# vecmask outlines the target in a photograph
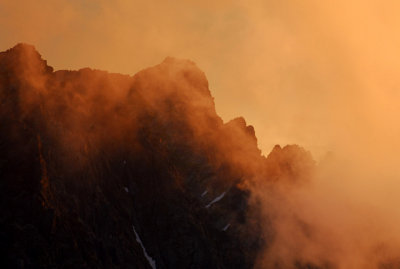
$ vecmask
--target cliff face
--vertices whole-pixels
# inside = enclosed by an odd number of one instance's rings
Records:
[[[144,70],[132,77],[88,69],[76,71],[53,71],[32,46],[20,44],[0,54],[0,206],[0,260],[3,268],[231,268],[253,268],[260,249],[266,248],[273,233],[266,235],[265,222],[256,201],[247,187],[262,174],[266,181],[275,181],[282,177],[299,177],[291,172],[299,167],[293,164],[303,152],[297,148],[275,150],[265,159],[258,149],[254,130],[241,117],[224,124],[216,113],[205,75],[192,62],[168,58],[158,65]]]

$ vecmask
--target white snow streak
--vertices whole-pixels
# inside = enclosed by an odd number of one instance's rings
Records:
[[[219,201],[225,196],[226,192],[227,191],[223,192],[220,196],[217,197],[213,200],[207,205],[206,204],[206,208],[208,208],[213,204]]]
[[[148,255],[148,254],[138,234],[135,229],[134,225],[132,225],[132,227],[136,237],[136,241],[141,245],[143,252],[150,265],[153,269],[156,269],[156,263],[154,259]]]
[[[229,222],[223,229],[223,231],[225,231],[229,228],[231,224]]]
[[[208,192],[208,190],[205,190],[201,195],[201,197],[204,197]]]

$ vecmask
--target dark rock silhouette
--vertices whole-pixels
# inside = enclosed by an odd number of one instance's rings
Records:
[[[216,113],[205,75],[193,62],[168,58],[159,65],[143,70],[132,77],[85,68],[78,71],[54,71],[31,45],[21,44],[0,54],[0,234],[0,263],[2,268],[151,268],[153,259],[157,268],[252,268],[260,250],[267,246],[269,236],[262,226],[258,204],[250,201],[251,192],[244,186],[251,183],[256,173],[265,173],[265,178],[298,177],[299,166],[289,164],[297,161],[304,152],[296,147],[274,149],[268,158],[264,158],[258,149],[254,128],[239,118],[225,124]]]

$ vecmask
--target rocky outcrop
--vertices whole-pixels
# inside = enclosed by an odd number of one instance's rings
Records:
[[[168,58],[159,65],[143,70],[132,77],[88,69],[73,71],[53,71],[32,46],[21,44],[0,54],[0,201],[0,248],[2,268],[248,268],[253,268],[258,252],[266,245],[268,237],[261,227],[259,208],[248,199],[251,195],[245,183],[250,184],[257,172],[264,171],[276,180],[283,168],[276,171],[268,167],[275,154],[280,167],[285,166],[283,159],[289,153],[291,160],[297,156],[282,150],[274,150],[267,159],[261,155],[253,129],[241,117],[225,124],[216,113],[205,75],[193,62]]]

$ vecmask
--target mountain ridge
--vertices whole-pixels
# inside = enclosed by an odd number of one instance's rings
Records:
[[[153,259],[157,268],[254,268],[258,256],[273,239],[255,197],[248,186],[252,184],[268,184],[270,175],[279,181],[282,176],[299,177],[294,171],[303,172],[303,167],[295,164],[301,157],[291,158],[292,153],[284,148],[277,161],[261,155],[253,126],[247,125],[243,117],[224,123],[217,114],[206,76],[193,62],[168,57],[160,64],[143,70],[131,77],[87,68],[76,71],[54,70],[31,45],[20,44],[0,54],[0,118],[2,123],[0,135],[0,203],[3,214],[0,219],[0,249],[2,264],[7,268],[151,268]],[[293,147],[295,154],[312,158],[297,147]],[[271,168],[277,162],[281,164],[278,172]]]

